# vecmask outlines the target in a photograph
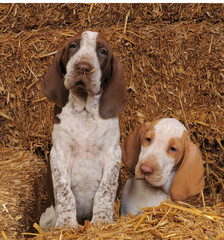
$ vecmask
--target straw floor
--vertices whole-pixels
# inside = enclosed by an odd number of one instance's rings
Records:
[[[75,4],[0,4],[0,112],[0,232],[0,236],[4,239],[32,237],[21,233],[39,232],[35,239],[224,239],[224,198],[224,92],[224,4]],[[176,117],[188,128],[192,139],[200,148],[204,159],[206,184],[203,194],[192,199],[187,203],[174,204],[167,202],[156,208],[149,209],[141,216],[120,219],[118,215],[119,201],[116,202],[115,224],[103,226],[99,228],[87,225],[71,231],[61,230],[44,232],[32,224],[37,222],[46,197],[45,186],[46,163],[51,145],[52,115],[53,104],[44,97],[40,90],[43,75],[47,70],[57,49],[63,45],[67,39],[76,33],[87,29],[102,32],[110,42],[116,56],[122,61],[128,90],[128,106],[120,115],[121,142],[140,123],[164,117]],[[121,169],[123,183],[128,175],[123,165]]]

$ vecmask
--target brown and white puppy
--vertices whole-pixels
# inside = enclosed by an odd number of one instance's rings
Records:
[[[118,178],[121,159],[121,150],[119,145],[120,133],[119,127],[118,114],[126,105],[126,86],[122,66],[119,60],[113,56],[112,50],[107,40],[99,32],[85,31],[71,38],[63,48],[59,49],[49,69],[44,78],[42,89],[43,93],[51,100],[55,103],[55,118],[52,135],[53,146],[50,152],[50,162],[48,174],[49,196],[45,211],[41,214],[40,223],[40,227],[60,227],[67,226],[76,227],[78,223],[83,224],[86,219],[93,222],[108,223],[113,222],[114,204],[118,182]]]
[[[134,176],[128,179],[123,190],[121,204],[121,214],[125,215],[129,212],[134,215],[138,213],[141,208],[156,206],[170,197],[174,201],[185,200],[190,197],[199,193],[204,187],[204,169],[201,154],[199,149],[191,140],[184,125],[177,120],[172,118],[166,118],[152,122],[147,122],[137,127],[127,138],[122,145],[122,159],[127,168]]]

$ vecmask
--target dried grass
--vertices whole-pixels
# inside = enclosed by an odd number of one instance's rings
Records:
[[[224,4],[0,4],[0,45],[1,49],[0,94],[0,142],[2,150],[8,149],[8,161],[15,158],[15,164],[19,165],[19,161],[27,166],[24,176],[35,177],[35,172],[29,164],[35,156],[22,158],[25,148],[28,155],[35,153],[46,160],[51,146],[52,112],[53,105],[42,94],[40,90],[43,75],[47,70],[57,49],[71,36],[80,31],[86,29],[101,31],[111,43],[115,54],[123,62],[128,92],[128,105],[125,111],[120,114],[121,140],[123,140],[137,124],[163,117],[175,117],[184,123],[190,132],[192,138],[201,149],[206,169],[206,188],[204,192],[204,203],[196,208],[201,211],[202,215],[165,205],[146,212],[143,221],[141,217],[123,219],[117,218],[117,223],[113,225],[107,225],[102,228],[84,227],[75,232],[76,236],[85,239],[119,238],[123,239],[134,238],[139,239],[143,238],[194,239],[221,239],[223,234],[223,224],[221,220],[213,221],[203,215],[223,217],[224,175],[224,164],[223,160],[224,152],[224,106],[223,102],[224,94],[223,39],[224,21]],[[26,199],[34,200],[33,189],[28,180],[25,184],[28,195],[24,194],[21,199],[23,203],[18,209],[17,196],[25,191],[13,182],[11,195],[3,194],[4,204],[8,207],[8,201],[16,202],[12,206],[15,215],[27,218],[31,215],[26,209],[33,209],[33,204]],[[4,210],[4,233],[27,231],[32,222],[12,222]],[[10,168],[1,160],[0,165],[5,170],[4,181],[1,177],[0,186],[13,179],[15,174],[23,175],[23,169],[19,168],[17,173],[13,173],[14,164]],[[71,232],[64,231],[63,239],[75,239]],[[59,238],[60,230],[49,234],[41,239],[47,239],[52,234]],[[124,182],[127,176],[126,170],[122,167],[122,177]],[[192,209],[195,204],[186,207]],[[141,219],[142,223],[135,229]]]
[[[45,179],[45,165],[42,159],[27,151],[16,148],[10,148],[8,149],[1,149],[0,154],[0,213],[0,231],[10,239],[13,239],[20,236],[22,231],[31,231],[33,223],[38,220],[43,202],[44,202],[44,186],[43,182]]]
[[[142,215],[136,216],[129,216],[122,218],[118,218],[118,210],[116,213],[116,224],[105,225],[101,227],[92,226],[87,222],[85,226],[80,226],[78,230],[72,229],[68,230],[64,229],[56,229],[45,232],[36,226],[39,232],[35,238],[36,240],[51,239],[63,239],[67,240],[72,239],[90,239],[88,240],[97,239],[120,239],[124,240],[129,239],[223,239],[224,235],[224,204],[218,204],[212,207],[202,206],[197,206],[201,199],[194,199],[195,201],[194,206],[187,203],[182,203],[176,204],[165,202],[159,206],[154,208],[146,208]]]

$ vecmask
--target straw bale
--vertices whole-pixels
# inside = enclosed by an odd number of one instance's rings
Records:
[[[95,226],[91,226],[88,222],[83,226],[81,226],[77,229],[72,229],[68,230],[64,229],[45,230],[41,229],[36,225],[36,227],[39,231],[39,233],[34,235],[36,240],[49,239],[63,239],[67,240],[72,239],[84,239],[88,240],[97,239],[120,239],[124,240],[129,239],[223,239],[224,233],[224,204],[219,204],[211,207],[205,206],[200,206],[201,202],[200,200],[195,198],[194,206],[188,203],[182,203],[174,204],[167,201],[157,207],[150,208],[146,208],[140,216],[127,216],[122,218],[118,218],[118,211],[116,211],[116,223],[99,227]]]
[[[1,149],[0,154],[0,219],[0,235],[0,239],[2,239],[2,234],[4,234],[10,239],[21,237],[21,232],[32,231],[32,227],[33,223],[38,220],[43,203],[45,199],[43,179],[45,181],[45,165],[42,159],[27,151],[16,148],[12,148],[8,149]]]
[[[1,100],[0,120],[2,124],[2,144],[8,146],[25,146],[32,150],[48,151],[50,142],[52,105],[47,102],[40,90],[41,79],[48,67],[56,50],[71,36],[82,29],[93,29],[102,31],[111,43],[115,52],[123,62],[129,94],[128,107],[121,117],[122,138],[139,123],[149,120],[162,117],[176,117],[184,123],[200,143],[207,142],[212,143],[223,140],[224,131],[223,122],[223,31],[223,5],[218,4],[178,4],[95,4],[5,4],[0,7],[2,17],[1,22],[1,60],[2,72],[0,80]]]
[[[224,26],[224,4],[77,4],[18,4],[0,4],[0,62],[1,66],[0,75],[0,144],[3,148],[13,152],[15,148],[26,149],[27,154],[36,153],[42,159],[47,160],[51,144],[52,116],[53,104],[44,97],[40,89],[44,74],[47,70],[58,48],[62,46],[68,38],[85,29],[100,31],[104,34],[111,44],[115,54],[123,63],[128,92],[128,106],[120,115],[121,141],[140,123],[164,117],[175,117],[185,124],[189,131],[192,138],[201,149],[206,169],[205,205],[211,207],[213,211],[222,211],[218,204],[223,201],[224,191],[224,164],[223,160],[224,152],[224,106],[223,102],[224,94],[224,86],[223,82],[224,74],[223,62],[224,50],[223,46],[224,42],[223,34]],[[95,229],[86,227],[82,232],[91,231],[100,239],[106,238],[106,235],[98,236]],[[18,232],[31,226],[31,221],[25,224],[17,225]],[[128,174],[122,164],[122,178],[123,184]],[[18,215],[24,216],[24,212],[27,206],[24,201],[24,208],[18,209]],[[24,191],[19,186],[15,185],[15,196]],[[5,222],[8,229],[14,226],[8,218]],[[180,216],[182,225],[192,221],[184,220],[185,216]],[[124,226],[119,218],[118,225],[112,225],[119,230],[119,225]],[[213,235],[223,234],[223,225],[220,225],[219,233]],[[31,178],[35,175],[31,168]],[[114,232],[113,226],[107,228]],[[30,193],[30,200],[35,200]],[[46,171],[43,166],[43,176]],[[219,217],[223,214],[216,213]],[[205,212],[210,210],[205,208]],[[173,216],[168,214],[168,218]]]

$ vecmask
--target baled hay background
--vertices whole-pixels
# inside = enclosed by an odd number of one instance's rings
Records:
[[[0,218],[0,231],[8,237],[10,237],[9,239],[18,237],[18,233],[25,230],[30,231],[33,224],[34,219],[36,219],[38,212],[40,212],[43,203],[44,185],[39,183],[44,182],[46,175],[44,162],[38,156],[26,151],[11,147],[13,148],[1,150],[0,155]],[[1,233],[0,235],[0,239],[2,239]]]
[[[46,169],[45,163],[51,146],[52,112],[53,104],[46,100],[40,90],[43,75],[47,70],[57,49],[62,46],[67,39],[79,31],[88,29],[102,32],[112,45],[115,54],[123,62],[128,92],[128,106],[120,115],[121,141],[139,124],[147,120],[152,120],[164,117],[175,117],[185,124],[193,139],[201,149],[206,169],[206,187],[203,195],[198,196],[190,201],[191,205],[163,205],[157,208],[147,210],[143,217],[132,217],[121,219],[116,215],[117,223],[99,228],[85,226],[74,233],[64,231],[63,239],[82,239],[110,239],[114,238],[129,239],[143,239],[147,237],[174,239],[185,238],[202,239],[221,239],[224,233],[223,220],[224,216],[223,205],[224,185],[223,181],[224,169],[223,157],[224,129],[223,119],[224,105],[223,101],[224,95],[224,47],[224,4],[0,4],[0,45],[1,49],[0,92],[0,137],[1,151],[0,156],[1,188],[0,209],[0,228],[3,237],[21,236],[21,232],[31,231],[32,223],[38,221],[39,213],[45,198],[45,187],[44,180]],[[61,230],[55,233],[40,233],[37,239],[57,239]],[[127,176],[126,170],[122,168],[123,179]]]

